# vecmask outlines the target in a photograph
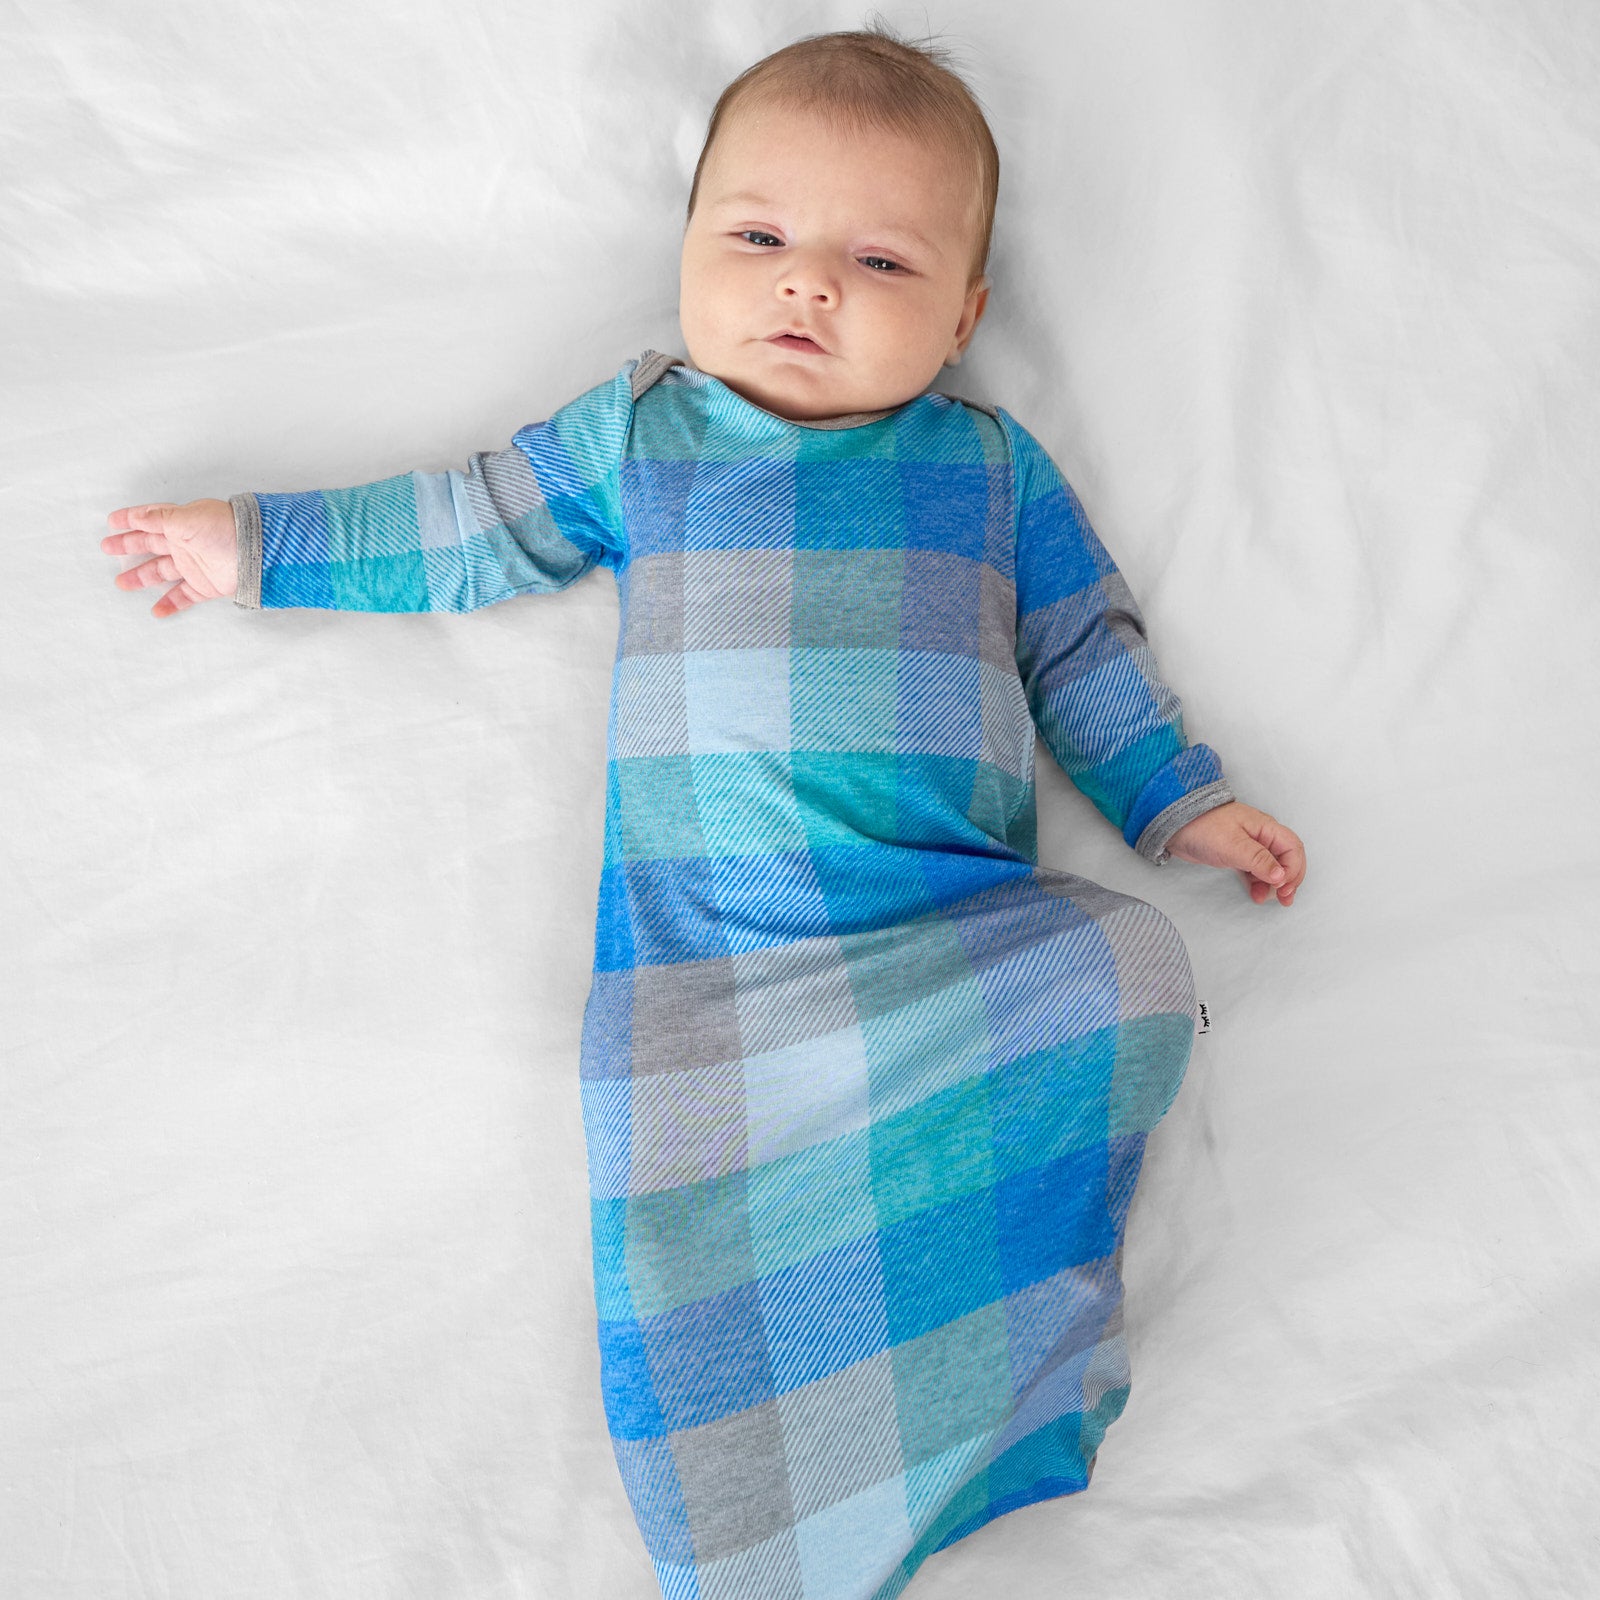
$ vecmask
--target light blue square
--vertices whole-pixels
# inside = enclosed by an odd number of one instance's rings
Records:
[[[795,1531],[808,1600],[852,1600],[874,1593],[895,1570],[913,1538],[907,1515],[904,1475],[866,1489],[797,1523]]]
[[[750,1164],[765,1162],[866,1127],[870,1115],[866,1056],[859,1027],[853,1024],[838,1031],[744,1058],[744,1094]]]
[[[762,649],[724,649],[687,651],[682,658],[688,741],[695,753],[789,749],[790,740],[789,689],[789,650],[780,648]]]

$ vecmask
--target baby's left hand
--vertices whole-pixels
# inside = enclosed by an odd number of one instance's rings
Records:
[[[1305,849],[1296,833],[1269,815],[1239,801],[1231,801],[1195,817],[1172,835],[1165,846],[1170,855],[1198,864],[1236,869],[1255,903],[1263,904],[1275,893],[1281,905],[1289,906],[1306,872]]]

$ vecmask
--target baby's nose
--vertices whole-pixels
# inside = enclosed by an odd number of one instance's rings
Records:
[[[838,286],[833,274],[826,265],[797,252],[786,264],[786,269],[779,281],[780,294],[788,299],[798,298],[831,303],[837,298]]]
[[[788,298],[810,299],[824,303],[832,303],[835,298],[835,292],[832,287],[821,283],[808,283],[790,281],[782,285],[781,293]]]

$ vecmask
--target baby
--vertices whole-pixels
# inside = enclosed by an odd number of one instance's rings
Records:
[[[621,615],[609,731],[605,843],[581,1064],[603,1394],[616,1460],[665,1596],[715,1600],[891,1600],[929,1555],[1013,1508],[1086,1488],[1098,1445],[1129,1397],[1120,1269],[1125,1222],[1147,1135],[1177,1094],[1196,1030],[1191,968],[1176,928],[1149,904],[1037,864],[1034,734],[1138,853],[1236,870],[1254,901],[1292,904],[1306,866],[1292,830],[1235,798],[1214,752],[1184,739],[1179,698],[1159,679],[1138,606],[1046,450],[1007,412],[928,388],[966,350],[984,313],[999,160],[980,107],[940,53],[875,31],[809,37],[755,64],[716,104],[689,200],[679,303],[686,363],[650,351],[464,471],[414,472],[356,488],[129,507],[111,513],[105,552],[149,554],[118,586],[170,584],[153,615],[228,596],[239,606],[454,612],[569,585],[597,564],[614,571]]]

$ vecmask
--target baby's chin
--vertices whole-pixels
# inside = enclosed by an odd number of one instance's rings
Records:
[[[759,351],[755,361],[719,363],[725,370],[704,369],[746,400],[789,421],[815,423],[852,415],[891,411],[915,397],[890,384],[856,381],[841,384],[830,372],[817,369],[835,358],[800,355],[793,361],[769,360]]]

